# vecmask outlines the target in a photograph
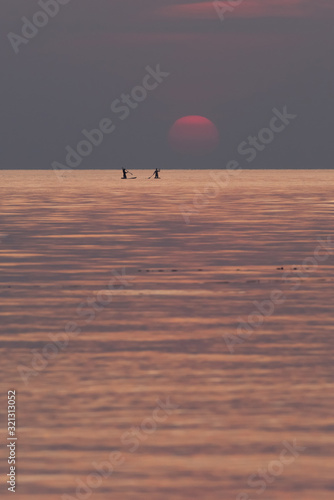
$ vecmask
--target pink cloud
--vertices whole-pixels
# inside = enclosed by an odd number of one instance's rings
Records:
[[[211,19],[219,16],[216,10],[226,11],[226,17],[233,16],[250,18],[273,17],[310,17],[320,15],[334,8],[332,1],[324,0],[244,0],[239,3],[235,0],[237,5],[233,6],[233,0],[223,0],[219,2],[210,1],[195,3],[190,3],[178,5],[171,5],[160,8],[155,13],[158,17],[174,19],[204,19]]]

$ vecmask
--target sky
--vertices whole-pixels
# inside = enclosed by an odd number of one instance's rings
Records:
[[[2,61],[1,92],[2,97],[0,169],[50,169],[55,165],[80,169],[121,168],[224,168],[230,160],[240,160],[245,168],[333,168],[333,94],[334,2],[330,0],[232,0],[219,2],[156,0],[12,0],[0,4],[1,47],[0,56]],[[212,121],[219,131],[219,144],[213,152],[199,153],[173,151],[167,139],[170,128],[177,119],[189,115],[200,115]],[[281,132],[274,131],[266,144],[257,141],[257,157],[240,153],[241,143],[245,152],[250,137],[269,137],[261,132],[273,122],[274,110],[294,116]],[[90,147],[82,145],[79,156],[77,146],[87,139],[82,131],[88,132],[102,125],[104,131],[91,136]],[[122,95],[130,95],[130,101],[121,104]]]

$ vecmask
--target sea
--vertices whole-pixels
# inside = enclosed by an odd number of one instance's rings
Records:
[[[16,393],[16,498],[24,500],[205,500],[333,500],[334,491],[333,358],[334,254],[333,212],[334,204],[334,170],[162,170],[159,179],[149,179],[153,171],[133,170],[134,179],[122,180],[120,170],[51,171],[32,170],[0,171],[0,236],[1,352],[0,383],[1,496],[8,494],[7,391]]]

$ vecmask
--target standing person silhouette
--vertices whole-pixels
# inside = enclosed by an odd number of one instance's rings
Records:
[[[131,172],[124,168],[122,169],[123,175],[122,179],[136,179],[137,177]],[[133,176],[131,177],[127,178],[127,174],[129,174]]]
[[[160,169],[155,169],[154,174],[153,174],[155,179],[160,179],[159,175]]]

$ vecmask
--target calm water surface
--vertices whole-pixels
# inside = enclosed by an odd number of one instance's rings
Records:
[[[146,179],[152,172],[138,171],[136,180],[123,181],[117,171],[90,171],[70,172],[61,183],[51,171],[1,171],[0,282],[1,306],[1,370],[2,492],[5,488],[5,411],[7,390],[13,388],[18,391],[18,499],[60,499],[65,492],[74,500],[79,478],[86,485],[88,475],[95,471],[94,464],[109,461],[110,453],[119,451],[121,459],[112,474],[82,493],[82,498],[101,500],[174,500],[193,499],[218,500],[332,500],[334,495],[333,354],[333,274],[334,249],[321,250],[318,241],[333,241],[334,171],[244,171],[217,185],[205,171],[163,171],[161,181]],[[285,440],[305,448],[289,465],[277,466]],[[157,401],[165,402],[168,397],[175,408],[155,423]],[[258,470],[269,468],[279,473],[259,484]],[[135,427],[139,433],[136,438],[129,434]],[[247,484],[251,474],[256,486]],[[272,304],[273,293],[279,302]]]

